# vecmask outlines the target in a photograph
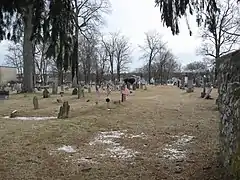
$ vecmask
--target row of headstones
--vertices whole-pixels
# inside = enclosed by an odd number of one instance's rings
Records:
[[[58,117],[59,119],[68,118],[69,114],[70,106],[68,102],[69,101],[64,101],[62,106],[60,106],[59,113],[58,112]],[[34,96],[33,98],[33,102],[34,110],[40,109],[39,108],[39,104],[37,96]]]

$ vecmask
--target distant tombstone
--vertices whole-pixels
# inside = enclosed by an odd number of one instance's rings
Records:
[[[144,88],[144,90],[147,90],[147,85],[145,83]]]
[[[72,88],[77,88],[77,79],[75,75],[72,82]]]
[[[135,92],[136,88],[136,84],[135,82],[132,86],[132,90],[134,90]]]
[[[88,93],[91,93],[91,87],[89,85],[88,89]]]
[[[136,89],[139,89],[140,87],[139,83],[136,83]]]
[[[130,90],[131,89],[130,85],[131,85],[128,81],[127,84],[127,88]]]
[[[84,88],[83,86],[81,89],[81,94],[83,98],[85,97]]]
[[[125,85],[122,85],[121,88],[121,100],[122,102],[126,101],[126,98],[127,94],[125,90],[126,90],[126,89]]]
[[[60,93],[59,93],[62,98],[64,94],[64,93],[62,90]]]
[[[140,83],[140,89],[143,89],[143,83]]]
[[[38,109],[39,109],[39,105],[37,96],[34,96],[33,99],[33,105],[35,110]]]
[[[64,85],[61,85],[61,91],[64,91]]]
[[[17,83],[16,85],[16,89],[17,93],[21,93],[22,92],[22,88],[20,83]]]
[[[49,98],[49,92],[46,87],[45,89],[44,87],[43,94],[43,98]]]
[[[53,82],[52,87],[52,94],[56,95],[58,90],[58,86],[56,82]]]
[[[187,78],[187,92],[190,93],[194,91],[193,82],[193,78],[191,74],[190,73],[186,79],[185,77],[185,81]]]
[[[77,95],[78,93],[78,89],[76,88],[74,88],[72,92],[72,95]]]
[[[68,101],[63,102],[63,105],[60,107],[58,115],[58,119],[62,119],[70,117],[69,116],[70,105],[69,105]]]

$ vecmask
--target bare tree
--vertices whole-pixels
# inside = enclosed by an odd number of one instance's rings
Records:
[[[120,82],[120,78],[121,72],[127,70],[128,66],[131,61],[130,57],[131,51],[130,44],[128,40],[125,36],[119,34],[119,35],[116,39],[115,57],[116,64],[116,68],[117,78],[118,82]]]
[[[174,56],[170,50],[168,50],[162,49],[159,53],[155,58],[153,62],[153,68],[155,71],[155,79],[159,79],[161,84],[162,84],[169,79],[170,76],[173,71],[178,67],[178,63],[176,61]]]
[[[82,1],[78,0],[72,0],[72,4],[74,8],[73,13],[74,11],[74,16],[75,32],[74,36],[75,42],[74,40],[73,57],[73,61],[72,72],[73,76],[76,75],[77,82],[77,84],[79,79],[78,74],[79,74],[78,69],[79,52],[78,50],[79,42],[78,44],[79,36],[79,32],[86,38],[88,39],[88,35],[92,36],[92,33],[97,31],[97,26],[98,28],[104,22],[103,20],[103,16],[104,12],[105,14],[110,12],[110,4],[108,0],[86,0]]]
[[[116,46],[117,38],[119,34],[119,32],[115,33],[111,33],[107,36],[102,37],[102,42],[105,49],[107,53],[109,63],[110,67],[111,81],[113,82],[115,81],[114,72],[114,61],[116,50]]]
[[[56,64],[51,62],[51,59],[46,58],[46,52],[48,47],[47,43],[43,42],[35,47],[35,52],[34,59],[36,69],[36,73],[39,74],[41,82],[41,84],[42,82],[45,86],[47,82],[47,73],[50,67],[52,68],[54,68],[50,66],[56,66]]]
[[[148,79],[149,83],[150,83],[152,76],[151,66],[153,61],[157,55],[161,50],[165,48],[166,43],[163,42],[161,36],[161,35],[154,31],[152,32],[145,33],[145,41],[143,46],[139,46],[141,49],[143,53],[142,59],[147,59],[148,63]]]
[[[80,61],[79,61],[81,65],[83,72],[85,84],[89,84],[92,79],[91,77],[92,71],[93,73],[94,66],[96,59],[96,55],[97,51],[96,47],[97,43],[95,42],[98,40],[96,40],[93,35],[92,38],[87,40],[83,37],[82,36],[82,40],[79,41],[79,57]]]
[[[219,12],[212,11],[206,12],[206,18],[207,18],[205,26],[202,30],[202,44],[200,48],[197,53],[202,55],[216,59],[225,54],[230,52],[230,51],[234,50],[234,46],[238,42],[239,38],[240,37],[235,34],[240,31],[239,16],[240,14],[235,0],[226,0],[222,1],[218,1],[219,8]],[[216,67],[216,72],[215,77],[217,74],[217,69],[218,65],[215,61]]]
[[[16,67],[17,71],[17,73],[22,75],[23,73],[23,51],[22,44],[20,43],[16,43],[18,44],[10,44],[8,47],[8,53],[9,54],[5,55],[5,60],[4,64],[11,66]]]
[[[104,46],[102,45],[100,45],[97,50],[97,60],[95,65],[96,69],[96,82],[97,84],[101,84],[102,83],[104,79],[103,79],[105,72],[106,74],[109,70],[108,61],[108,53]]]

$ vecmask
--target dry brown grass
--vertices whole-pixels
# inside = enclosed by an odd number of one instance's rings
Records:
[[[104,95],[102,95],[99,105],[95,105],[95,93],[87,94],[85,98],[79,100],[67,93],[64,95],[64,99],[69,101],[71,107],[70,118],[63,120],[31,121],[23,121],[0,118],[1,123],[0,128],[0,179],[9,180],[21,180],[25,179],[34,180],[105,180],[111,179],[118,180],[133,180],[137,179],[144,180],[162,179],[177,180],[182,178],[192,180],[219,179],[216,159],[218,128],[218,115],[215,110],[215,100],[206,100],[199,98],[200,94],[200,89],[195,89],[195,92],[188,94],[175,87],[163,86],[149,87],[147,91],[139,90],[129,97],[127,101],[123,104],[117,105],[112,105],[112,110],[106,110]],[[42,99],[41,94],[37,94],[39,97],[40,110],[33,110],[32,99],[34,95],[12,95],[9,100],[4,101],[0,106],[0,116],[8,115],[12,110],[17,109],[22,116],[56,116],[60,105],[56,103],[56,96],[52,96],[48,99]],[[106,152],[106,146],[101,144],[94,146],[88,145],[99,132],[114,130],[124,131],[127,134],[137,134],[144,133],[148,138],[126,138],[114,139],[125,148],[140,152],[134,157],[129,159],[113,158],[109,156],[100,156]],[[182,161],[166,159],[161,155],[165,146],[173,141],[175,135],[189,135],[194,136],[193,141],[182,148],[187,151],[187,157]],[[64,145],[71,145],[78,151],[75,153],[60,152],[56,149]],[[115,100],[119,100],[119,93],[113,93],[111,99]],[[87,157],[86,163],[77,161]],[[178,174],[175,167],[180,167],[182,170]],[[216,97],[216,91],[212,95]],[[91,101],[86,102],[87,98]]]

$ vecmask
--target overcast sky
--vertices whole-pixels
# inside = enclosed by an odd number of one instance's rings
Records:
[[[196,50],[200,44],[200,40],[198,37],[198,29],[194,17],[190,18],[190,26],[194,36],[189,36],[189,32],[184,18],[181,22],[180,27],[180,34],[176,36],[172,36],[170,29],[162,26],[162,22],[160,20],[160,16],[159,9],[154,7],[154,0],[110,0],[113,10],[111,15],[107,16],[106,21],[106,26],[104,29],[105,32],[111,32],[120,31],[129,38],[132,45],[134,49],[133,56],[133,61],[131,65],[131,70],[135,69],[145,63],[144,60],[139,60],[141,53],[138,48],[138,44],[143,44],[145,36],[144,37],[144,32],[155,30],[159,32],[163,36],[163,40],[167,42],[168,46],[181,63],[185,65],[190,62],[202,59],[200,58],[202,57],[196,56]],[[7,52],[7,41],[0,42],[0,64],[3,64],[4,56]]]

